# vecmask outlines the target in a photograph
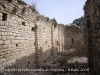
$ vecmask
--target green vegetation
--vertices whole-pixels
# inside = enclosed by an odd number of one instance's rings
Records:
[[[82,29],[83,27],[83,17],[76,19],[73,21],[73,24],[77,24],[76,25],[81,27]]]
[[[32,10],[35,11],[36,9],[36,4],[34,2],[31,6]]]
[[[36,4],[37,0],[32,0],[32,4],[31,5],[32,11],[36,11],[36,7],[37,3]]]
[[[57,62],[61,65],[59,66],[63,66],[66,62],[66,58],[63,57],[62,59],[58,59]]]
[[[54,21],[54,30],[57,26],[57,22],[55,18],[51,19]]]

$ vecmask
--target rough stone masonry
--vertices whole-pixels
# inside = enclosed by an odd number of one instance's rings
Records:
[[[74,48],[78,50],[82,50],[84,48],[83,37],[83,33],[82,35],[83,31],[80,27],[73,24],[69,25],[71,26],[65,26],[64,37],[65,37],[64,40],[64,49],[67,50],[71,48]]]
[[[100,75],[100,0],[87,0],[85,5],[84,8],[84,15],[85,13],[84,18],[84,36],[85,44],[85,48],[88,52],[88,58],[90,71],[90,75]]]
[[[44,16],[39,14],[36,9],[35,9],[28,5],[24,2],[20,0],[0,0],[0,71],[4,70],[4,68],[11,66],[15,66],[20,68],[21,67],[27,67],[31,68],[31,67],[35,66],[35,64],[39,66],[40,62],[41,64],[43,60],[48,58],[49,56],[54,55],[58,51],[64,50],[64,35],[63,33],[64,29],[64,25],[58,24],[57,27],[54,27],[54,21],[48,18],[49,17],[44,17]]]
[[[40,64],[49,57],[56,54],[59,51],[63,51],[64,49],[64,32],[65,26],[62,24],[57,24],[57,26],[55,26],[55,24],[53,20],[49,18],[39,14],[39,13],[36,9],[31,6],[27,5],[26,3],[21,0],[0,0],[0,72],[4,71],[4,69],[9,67],[22,68],[32,68],[36,66],[38,67],[41,66]],[[74,38],[76,38],[75,36]]]

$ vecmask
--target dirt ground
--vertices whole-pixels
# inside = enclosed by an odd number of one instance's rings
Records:
[[[35,67],[34,71],[24,72],[25,73],[22,72],[14,74],[12,75],[88,75],[89,70],[88,67],[88,61],[86,60],[88,60],[84,53],[80,50],[75,50],[73,47],[72,49],[61,51],[63,52],[59,52],[54,56],[49,57],[48,59],[43,61],[44,62],[40,64],[40,68],[38,69],[39,68],[36,69]],[[9,73],[8,75],[10,75]]]

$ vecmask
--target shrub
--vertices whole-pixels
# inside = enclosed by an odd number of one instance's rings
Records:
[[[57,62],[61,65],[59,66],[63,66],[66,62],[66,58],[61,58],[63,59],[58,59]]]
[[[57,26],[57,22],[55,18],[52,19],[54,23],[54,28],[58,27]]]
[[[36,4],[34,2],[31,6],[32,10],[35,11],[36,9]]]

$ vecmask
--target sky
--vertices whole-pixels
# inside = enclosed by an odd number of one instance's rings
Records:
[[[34,4],[35,3],[36,4],[36,8],[42,16],[43,15],[44,15],[50,18],[51,19],[55,18],[57,22],[57,23],[61,24],[61,23],[65,25],[68,24],[72,23],[75,19],[80,18],[82,16],[84,16],[83,6],[85,5],[86,0],[22,0],[25,2],[30,5]]]

